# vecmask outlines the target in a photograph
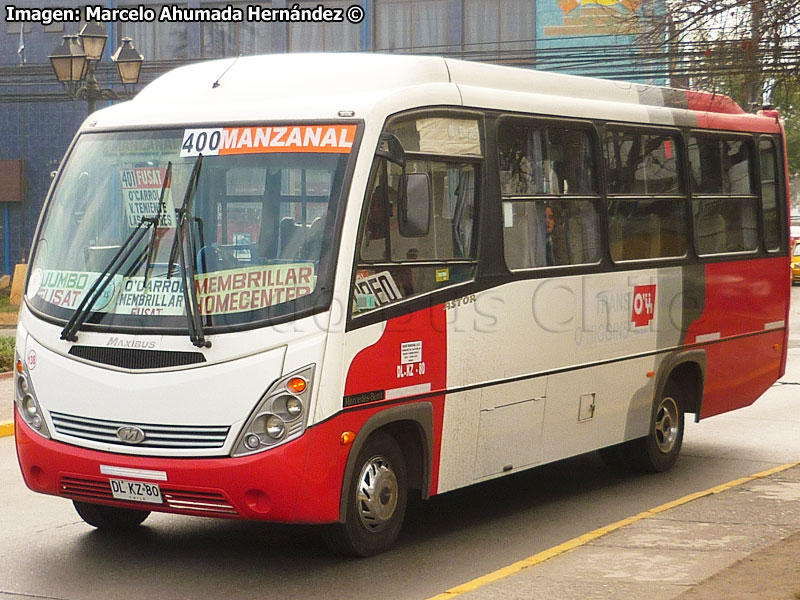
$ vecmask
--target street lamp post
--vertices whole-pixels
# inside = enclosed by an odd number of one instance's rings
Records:
[[[95,111],[97,100],[118,100],[122,98],[113,90],[100,88],[95,73],[96,66],[102,56],[108,36],[102,26],[95,21],[86,24],[78,35],[64,35],[61,43],[49,57],[57,78],[62,83],[72,99],[83,99],[87,101],[89,115]],[[112,57],[121,81],[128,95],[127,86],[137,84],[140,74],[143,58],[135,49],[130,38],[123,38],[121,45]]]

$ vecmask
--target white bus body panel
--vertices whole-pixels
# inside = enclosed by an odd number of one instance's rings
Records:
[[[112,340],[122,344],[136,342],[154,350],[197,351],[205,355],[207,362],[191,366],[158,371],[132,371],[86,361],[67,354],[72,344],[59,339],[60,328],[35,318],[22,307],[17,346],[26,359],[32,351],[36,354],[35,367],[31,371],[34,388],[45,410],[46,420],[54,439],[94,449],[134,454],[168,456],[220,456],[229,454],[243,424],[271,384],[281,376],[311,364],[322,365],[329,312],[271,328],[211,336],[212,348],[200,351],[189,343],[188,336],[166,336],[111,334],[83,331],[79,333],[79,344],[104,347]],[[216,449],[153,449],[114,445],[60,435],[53,426],[49,412],[135,424],[224,426],[231,427],[223,447]],[[312,391],[312,408],[323,384],[321,377],[316,377]]]
[[[655,373],[664,355],[654,352],[676,347],[681,339],[682,281],[680,267],[627,272],[517,281],[475,294],[475,301],[462,303],[448,311],[447,350],[448,389],[480,385],[477,389],[449,394],[445,401],[439,481],[439,493],[530,466],[557,460],[645,435],[651,418]],[[648,324],[636,328],[632,321],[633,290],[640,286],[655,286],[656,298]],[[473,463],[463,460],[467,455],[476,457]]]

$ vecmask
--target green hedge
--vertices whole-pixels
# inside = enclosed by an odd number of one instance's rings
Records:
[[[11,336],[6,337],[0,337],[0,372],[10,371],[13,370],[14,353],[15,343],[15,337]]]

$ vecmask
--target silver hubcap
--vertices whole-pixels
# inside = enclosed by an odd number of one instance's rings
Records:
[[[366,462],[359,476],[357,494],[357,509],[361,523],[369,531],[378,532],[385,528],[394,514],[397,505],[398,495],[398,484],[397,479],[387,459],[381,456],[375,456]]]
[[[674,399],[670,397],[666,397],[661,400],[656,413],[655,424],[655,437],[657,445],[660,451],[664,453],[669,453],[674,447],[676,443],[678,435],[678,408]]]

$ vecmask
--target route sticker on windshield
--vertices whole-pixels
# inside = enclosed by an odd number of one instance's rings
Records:
[[[355,294],[360,309],[362,310],[380,307],[387,305],[399,300],[403,297],[394,279],[389,271],[383,271],[367,276],[357,275],[355,283]]]
[[[123,201],[127,223],[130,228],[137,227],[143,218],[154,218],[158,212],[161,190],[167,167],[135,167],[120,169],[120,178],[122,186]],[[164,204],[159,222],[159,227],[175,227],[175,212],[170,187],[166,187],[164,195]]]
[[[290,153],[333,153],[346,154],[351,152],[356,132],[356,125],[299,125],[293,126],[241,127],[190,129],[185,130],[181,147],[181,157],[229,155],[285,152]]]
[[[207,274],[200,274],[195,277],[195,283],[200,314],[204,315],[225,314],[256,310],[297,299],[311,293],[315,286],[314,263],[292,263],[290,264],[268,265],[221,271]]]
[[[40,275],[36,276],[37,282],[35,295],[47,302],[59,307],[70,309],[75,309],[80,303],[86,293],[100,273],[94,273],[70,271],[42,270]],[[100,309],[96,307],[107,305],[115,288],[111,282],[95,305],[95,311]],[[29,292],[33,294],[33,285]]]
[[[256,266],[195,275],[195,288],[201,315],[227,314],[261,309],[300,298],[313,292],[316,284],[315,264],[303,262],[286,264]],[[115,275],[93,307],[93,312],[107,312],[124,315],[174,316],[184,314],[184,299],[182,278],[151,277],[145,285],[143,276],[127,277]],[[45,301],[65,309],[76,309],[100,273],[43,270],[36,295]]]

